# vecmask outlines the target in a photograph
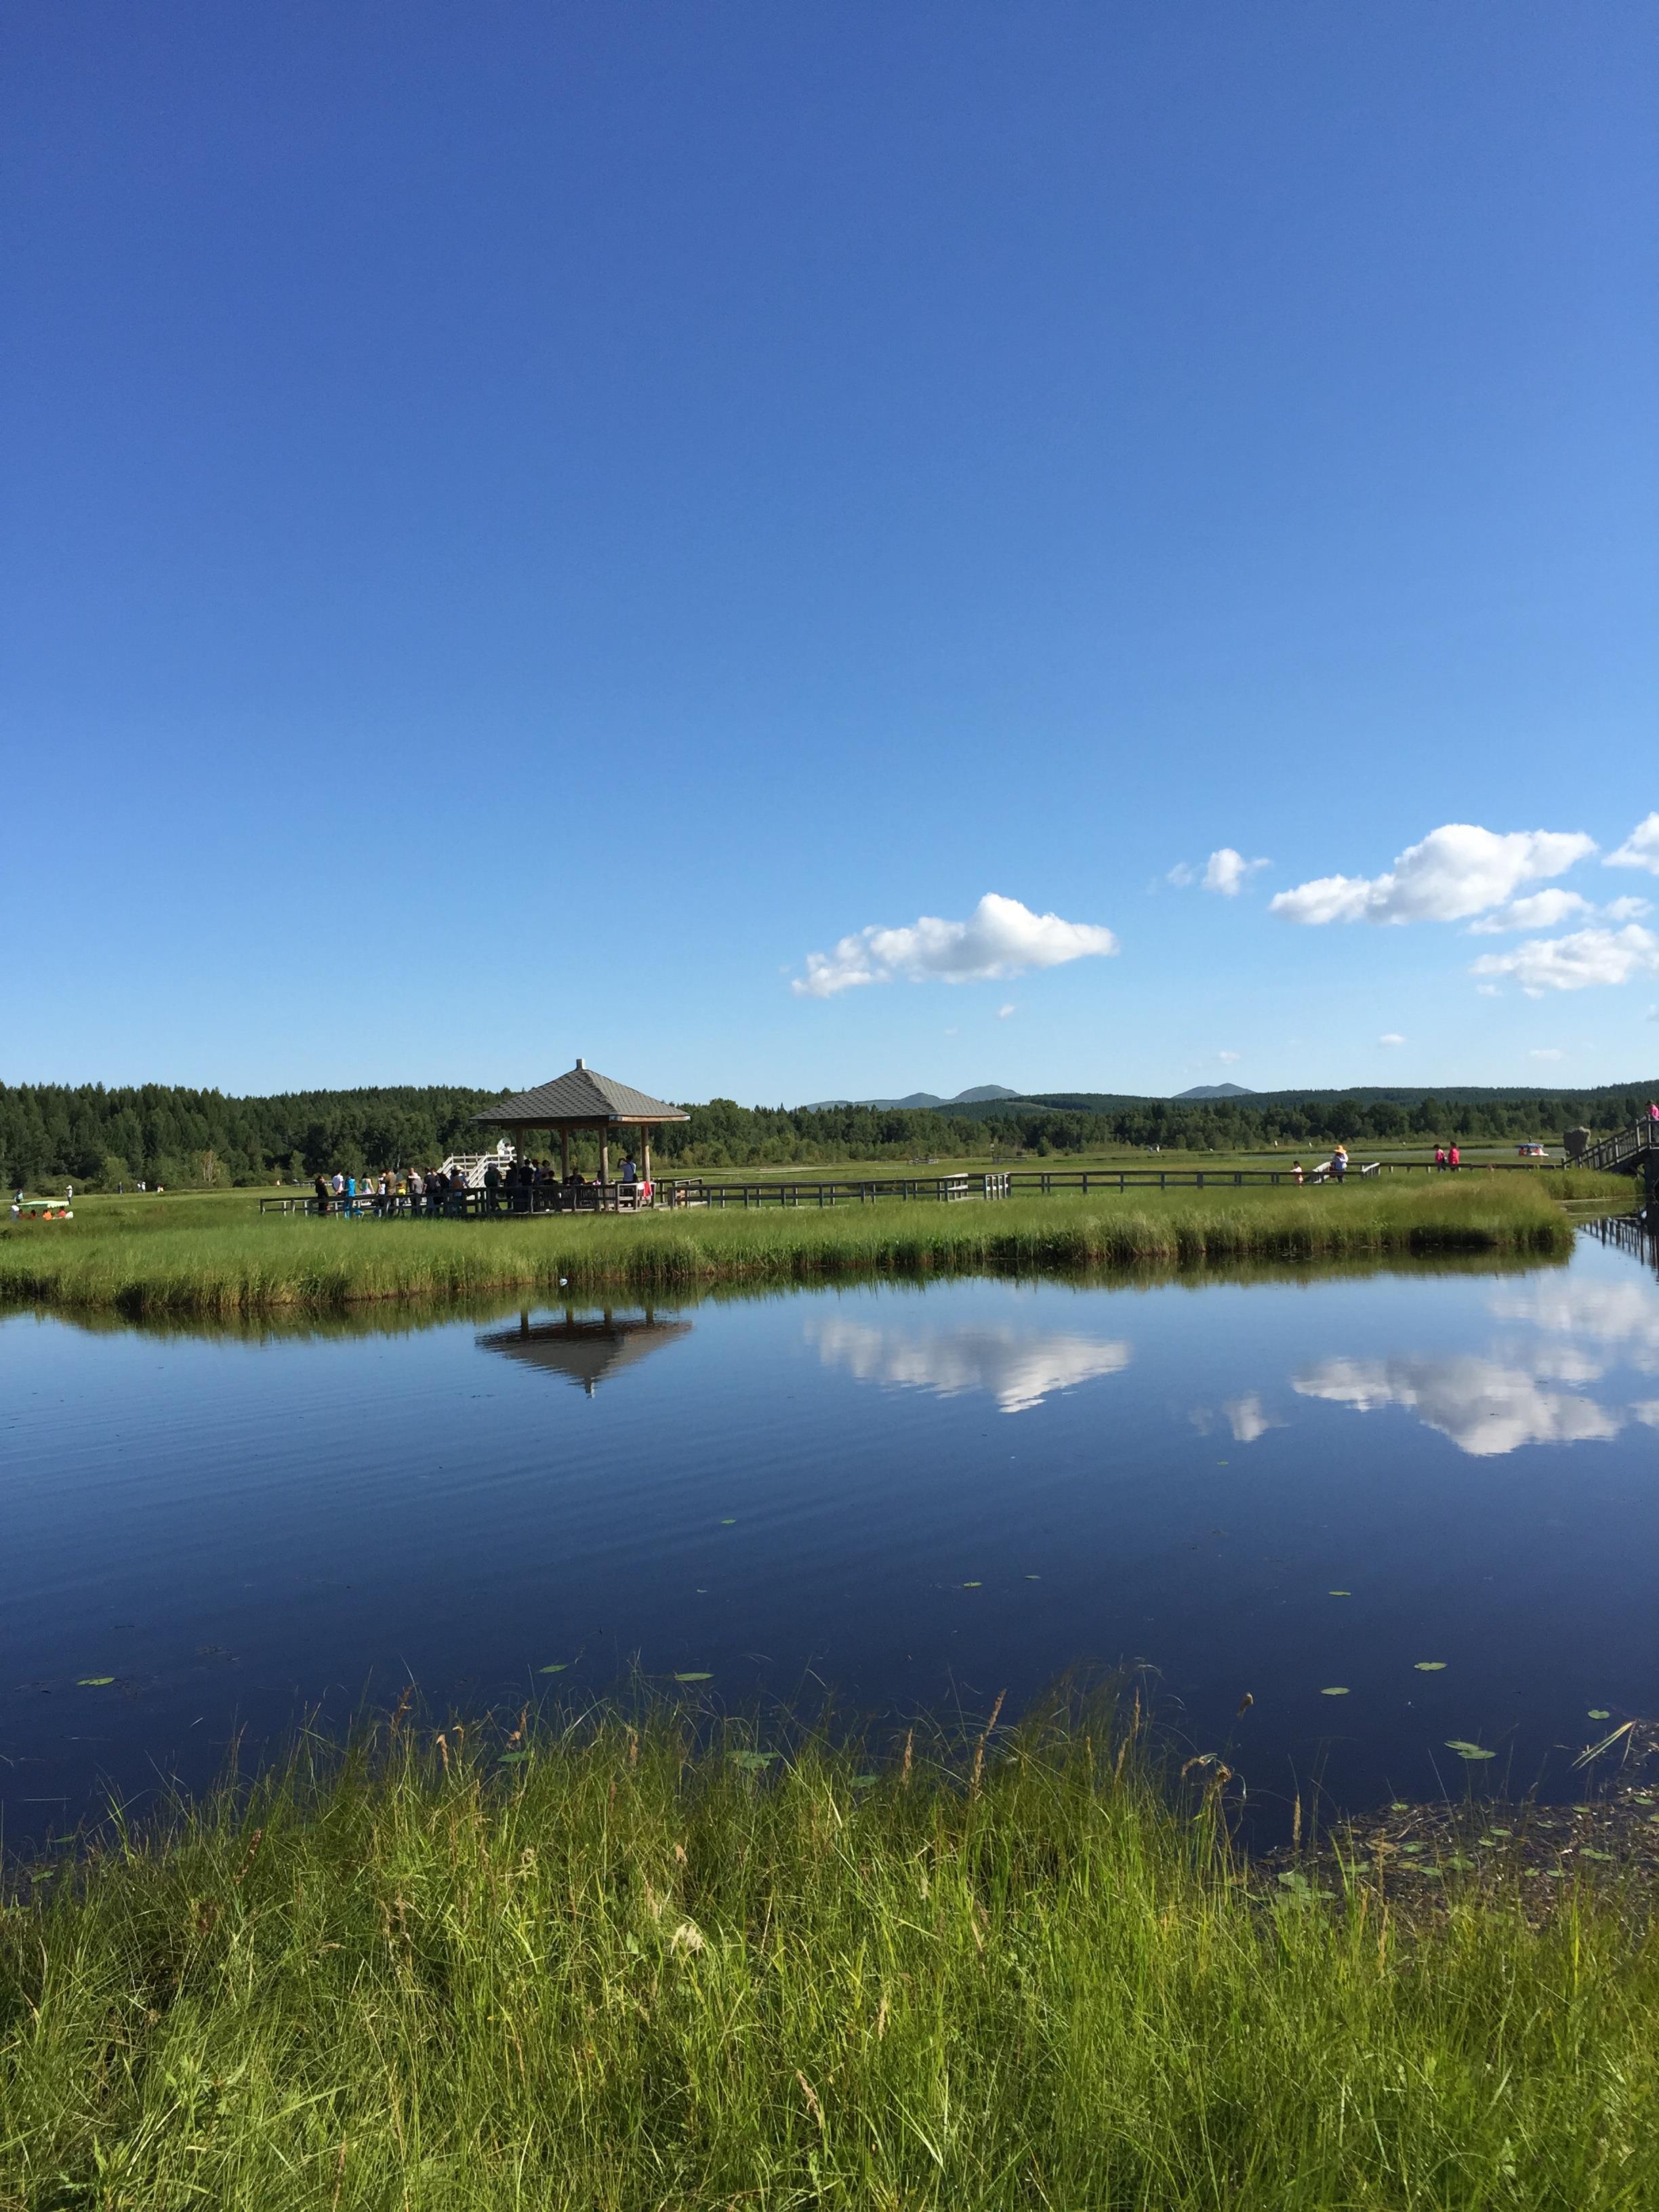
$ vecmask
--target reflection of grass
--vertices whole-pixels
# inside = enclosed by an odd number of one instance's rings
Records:
[[[1346,2207],[1620,2206],[1647,2202],[1656,2148],[1659,1952],[1639,1923],[1571,1883],[1542,1926],[1500,1882],[1402,1930],[1376,1894],[1296,1875],[1253,1894],[1231,1857],[1211,1801],[1175,1806],[1106,1710],[981,1741],[896,1744],[876,1763],[812,1739],[770,1752],[738,1727],[693,1729],[666,1711],[513,1736],[400,1732],[334,1762],[317,1752],[248,1797],[218,1796],[165,1839],[123,1843],[0,1913],[0,2203],[40,2205],[577,2208],[1130,2206],[1256,2212]]]
[[[28,1224],[0,1231],[0,1294],[135,1314],[218,1315],[339,1307],[357,1299],[465,1298],[506,1289],[530,1291],[676,1290],[724,1279],[763,1284],[896,1270],[989,1267],[1069,1268],[1259,1260],[1299,1261],[1407,1253],[1564,1252],[1571,1231],[1547,1191],[1528,1178],[1471,1177],[1397,1188],[1350,1182],[1346,1188],[1173,1192],[809,1209],[465,1223],[180,1218],[174,1225]]]
[[[590,1321],[605,1310],[635,1318],[649,1311],[664,1319],[694,1316],[702,1306],[767,1300],[811,1284],[717,1277],[658,1290],[603,1285],[593,1291],[493,1291],[465,1296],[356,1300],[330,1305],[290,1304],[204,1312],[152,1306],[138,1310],[86,1304],[58,1309],[61,1318],[93,1334],[137,1330],[158,1337],[224,1337],[249,1342],[406,1335],[447,1322],[493,1323],[529,1310],[544,1319],[564,1314]],[[976,1275],[1036,1282],[1071,1291],[1150,1290],[1171,1284],[1188,1292],[1220,1285],[1308,1284],[1312,1269],[1321,1282],[1372,1278],[1382,1272],[1408,1278],[1465,1275],[1492,1279],[1566,1261],[1565,1247],[1541,1254],[1522,1248],[1358,1255],[1303,1262],[1250,1257],[1182,1265],[1163,1261],[1065,1268],[979,1267]],[[837,1289],[878,1288],[890,1294],[920,1293],[947,1271],[933,1268],[903,1270],[890,1267],[840,1270],[819,1279]]]

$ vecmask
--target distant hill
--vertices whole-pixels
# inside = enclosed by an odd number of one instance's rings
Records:
[[[1254,1115],[1280,1110],[1319,1111],[1340,1101],[1367,1109],[1384,1101],[1413,1110],[1431,1099],[1443,1109],[1533,1103],[1598,1127],[1621,1125],[1650,1097],[1659,1096],[1659,1080],[1581,1088],[1557,1085],[1480,1085],[1451,1083],[1437,1085],[1323,1086],[1261,1092],[1234,1085],[1201,1087],[1174,1097],[1132,1094],[1070,1091],[1023,1094],[1017,1101],[957,1105],[951,1110],[976,1121],[1034,1109],[1067,1113],[1115,1115],[1206,1108]],[[1624,1109],[1632,1094],[1640,1094],[1637,1107],[1628,1113]]]
[[[811,1103],[798,1110],[809,1111],[828,1110],[837,1107],[857,1106],[878,1110],[933,1110],[1022,1098],[1025,1094],[994,1085],[976,1086],[963,1091],[949,1099],[921,1091],[900,1098],[840,1098]]]

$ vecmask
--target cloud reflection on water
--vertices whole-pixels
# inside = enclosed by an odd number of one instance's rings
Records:
[[[1659,1374],[1659,1286],[1641,1279],[1601,1280],[1571,1277],[1530,1285],[1522,1291],[1504,1292],[1492,1298],[1489,1310],[1498,1319],[1527,1324],[1556,1336],[1584,1338],[1643,1374]]]
[[[1605,1441],[1617,1435],[1625,1424],[1624,1414],[1575,1393],[1546,1389],[1539,1370],[1468,1355],[1443,1359],[1419,1357],[1370,1359],[1335,1357],[1316,1363],[1292,1378],[1297,1394],[1367,1413],[1391,1407],[1413,1409],[1425,1425],[1449,1437],[1463,1452],[1478,1456],[1502,1455],[1528,1443]]]
[[[1016,1413],[1031,1409],[1052,1395],[1124,1370],[1131,1362],[1132,1346],[1123,1340],[1100,1340],[1064,1332],[1038,1334],[1010,1327],[982,1325],[936,1331],[873,1324],[837,1317],[808,1322],[806,1334],[826,1365],[846,1367],[860,1382],[922,1389],[944,1397],[980,1391],[994,1398],[1002,1413]]]
[[[1224,1419],[1236,1443],[1249,1445],[1272,1430],[1288,1425],[1282,1419],[1268,1413],[1264,1407],[1260,1393],[1253,1391],[1223,1402],[1218,1416],[1208,1406],[1191,1407],[1187,1417],[1202,1435],[1209,1435],[1213,1422],[1218,1418]]]

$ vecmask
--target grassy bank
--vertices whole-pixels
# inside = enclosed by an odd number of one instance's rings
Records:
[[[693,1212],[617,1218],[547,1218],[531,1222],[391,1222],[185,1214],[11,1224],[0,1233],[0,1296],[134,1314],[221,1316],[391,1298],[460,1297],[501,1290],[668,1291],[723,1279],[765,1284],[889,1269],[1048,1267],[1188,1264],[1255,1257],[1291,1261],[1434,1252],[1564,1252],[1571,1235],[1560,1208],[1540,1183],[1519,1176],[1448,1180],[1398,1188],[1375,1185],[1053,1196],[944,1205],[919,1202],[751,1213]]]
[[[1503,1882],[1452,1889],[1445,1911],[1404,1926],[1361,1881],[1340,1901],[1304,1879],[1247,1888],[1210,1803],[1174,1804],[1099,1711],[957,1751],[897,1745],[881,1771],[814,1740],[768,1759],[737,1729],[700,1737],[670,1713],[508,1737],[409,1735],[208,1803],[166,1839],[110,1849],[21,1893],[0,1914],[0,2206],[468,2212],[468,2208],[1205,2208],[1206,2212],[1632,2207],[1653,2202],[1659,2142],[1659,1949],[1631,1897],[1564,1887],[1541,1926]]]

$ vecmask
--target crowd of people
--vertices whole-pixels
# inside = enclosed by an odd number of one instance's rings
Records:
[[[319,1173],[313,1186],[319,1212],[356,1218],[405,1213],[458,1216],[477,1206],[488,1213],[573,1209],[582,1202],[578,1194],[595,1186],[578,1168],[562,1176],[549,1160],[514,1159],[501,1166],[493,1158],[485,1169],[480,1186],[472,1184],[461,1167],[385,1170],[359,1177],[340,1171]],[[636,1201],[649,1199],[652,1191],[631,1152],[622,1161],[618,1181]]]

